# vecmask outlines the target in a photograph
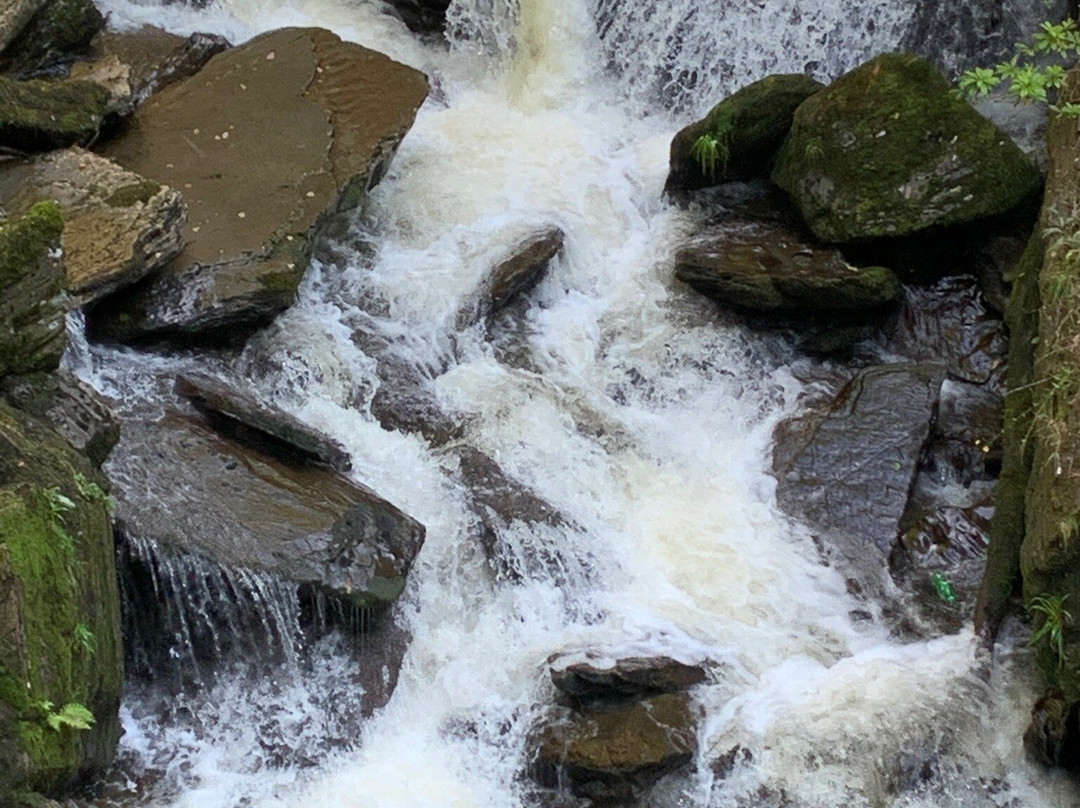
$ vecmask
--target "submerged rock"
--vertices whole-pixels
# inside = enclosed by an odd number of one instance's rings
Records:
[[[826,406],[781,424],[776,431],[773,465],[778,482],[777,498],[780,505],[827,535],[856,540],[858,546],[874,545],[886,558],[893,548],[912,489],[921,452],[930,434],[945,373],[944,367],[936,364],[894,364],[872,367],[861,372]]]
[[[697,747],[695,722],[687,699],[684,695],[662,694],[647,699],[579,710],[557,708],[537,731],[532,774],[545,787],[558,787],[567,781],[573,794],[602,803],[632,802],[662,776],[690,762]]]
[[[335,214],[354,209],[381,178],[427,93],[427,81],[421,73],[320,29],[284,29],[259,36],[242,46],[216,55],[194,78],[169,86],[138,109],[126,131],[106,147],[106,154],[129,169],[183,191],[189,210],[185,249],[166,270],[94,311],[92,321],[98,332],[118,339],[150,335],[189,335],[263,323],[292,303],[315,240]]]
[[[669,692],[688,688],[706,680],[703,666],[687,664],[666,656],[608,658],[603,655],[586,653],[555,655],[548,659],[552,681],[559,690],[572,697],[580,699],[612,699],[642,696],[653,693]]]
[[[1040,175],[1030,161],[1007,136],[952,93],[948,81],[926,61],[908,54],[884,54],[853,70],[799,106],[789,135],[777,157],[772,179],[791,196],[812,232],[823,241],[838,243],[908,235],[997,215],[1013,209],[1039,187]]]
[[[20,213],[41,200],[53,200],[60,205],[64,221],[62,239],[66,288],[82,304],[137,281],[173,258],[183,247],[182,232],[187,210],[178,191],[148,180],[104,158],[80,149],[68,149],[43,156],[35,160],[6,167],[0,174],[0,201],[9,212]]]
[[[109,95],[107,90],[92,82],[66,79],[49,79],[20,81],[0,76],[0,146],[22,151],[40,151],[88,143],[96,137],[108,111]]]
[[[837,250],[812,246],[788,229],[781,226],[750,221],[727,221],[691,239],[676,255],[676,277],[700,292],[722,304],[757,312],[784,312],[808,315],[840,311],[866,313],[895,300],[900,295],[900,283],[890,269],[882,267],[856,267],[849,264]]]
[[[768,176],[773,159],[791,126],[794,113],[801,103],[824,87],[820,82],[802,74],[769,76],[744,87],[718,104],[702,119],[680,130],[673,138],[670,149],[670,168],[664,191],[691,190],[734,180],[746,180]],[[704,135],[710,135],[717,140],[720,153],[713,171],[703,170],[702,162],[694,153],[695,142]]]
[[[24,789],[57,796],[78,783],[91,782],[110,766],[121,731],[118,712],[123,679],[119,607],[112,528],[103,483],[88,461],[45,424],[0,402],[0,695],[0,795],[11,796]]]
[[[199,553],[224,566],[271,572],[284,579],[316,588],[360,607],[394,600],[404,588],[405,578],[425,535],[423,526],[368,489],[294,451],[291,456],[280,451],[282,441],[266,442],[257,428],[224,434],[205,421],[169,411],[160,421],[124,421],[121,440],[107,468],[119,501],[117,513],[129,534],[157,542],[168,550]]]
[[[63,269],[59,248],[63,224],[58,206],[51,202],[36,204],[20,218],[0,221],[0,375],[55,369],[66,346],[65,315],[69,305],[63,290]]]

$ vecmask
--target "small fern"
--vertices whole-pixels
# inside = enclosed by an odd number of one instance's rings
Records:
[[[1039,596],[1032,598],[1029,608],[1029,612],[1034,615],[1041,615],[1043,619],[1042,624],[1032,636],[1029,645],[1034,646],[1046,637],[1058,661],[1058,668],[1063,667],[1066,660],[1064,635],[1065,629],[1072,620],[1071,614],[1064,608],[1064,604],[1069,594],[1053,596]]]

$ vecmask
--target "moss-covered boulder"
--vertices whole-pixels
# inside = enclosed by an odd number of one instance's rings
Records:
[[[848,73],[798,107],[789,135],[777,157],[771,178],[790,195],[812,232],[823,241],[839,243],[915,234],[925,230],[975,221],[1011,210],[1039,187],[1039,172],[1009,137],[951,92],[949,83],[929,62],[908,54],[883,54]]]
[[[690,190],[734,180],[745,180],[768,175],[773,158],[791,126],[795,111],[806,99],[821,90],[824,85],[802,74],[768,76],[741,89],[719,103],[702,119],[680,130],[672,140],[670,151],[670,167],[665,191]],[[711,171],[695,153],[695,143],[706,134],[716,140],[719,160]]]
[[[58,250],[63,224],[59,207],[53,202],[42,202],[32,206],[22,217],[0,221],[0,375],[54,369],[58,364],[66,343],[64,316],[68,305],[63,290],[64,273]]]
[[[20,34],[3,53],[0,63],[5,69],[25,74],[71,58],[88,47],[92,39],[105,25],[105,18],[91,0],[47,0],[46,4],[32,17]]]
[[[62,79],[34,80],[20,81],[0,76],[0,145],[24,151],[40,151],[89,142],[97,135],[108,109],[109,91],[93,82]]]
[[[111,520],[103,481],[88,460],[73,450],[59,434],[43,423],[0,402],[0,794],[9,795],[23,790],[55,795],[102,772],[112,760],[120,733],[118,710],[123,677],[118,596]]]

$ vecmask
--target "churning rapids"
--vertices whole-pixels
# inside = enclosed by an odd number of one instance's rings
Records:
[[[798,408],[801,389],[782,345],[749,334],[672,280],[672,246],[695,225],[695,216],[660,199],[672,132],[723,94],[769,72],[803,72],[830,78],[900,41],[914,4],[885,0],[625,3],[566,0],[453,0],[447,48],[422,45],[378,5],[346,0],[217,0],[206,10],[105,0],[116,26],[153,22],[179,32],[215,30],[239,42],[262,30],[297,24],[322,26],[425,71],[434,89],[352,236],[308,272],[299,301],[267,336],[278,362],[257,379],[264,394],[350,449],[355,477],[427,525],[427,539],[396,612],[412,637],[392,700],[368,719],[357,715],[352,657],[344,641],[303,639],[295,596],[272,580],[242,575],[229,585],[259,604],[283,661],[267,673],[233,660],[200,689],[177,695],[164,685],[132,683],[122,709],[125,728],[117,774],[95,805],[520,808],[532,786],[521,775],[529,726],[553,693],[544,662],[552,652],[585,647],[656,653],[711,663],[711,680],[694,692],[701,714],[697,773],[667,780],[650,797],[656,806],[1059,806],[1077,803],[1072,785],[1026,764],[1019,742],[1036,685],[1022,637],[1007,636],[991,665],[969,629],[930,641],[902,643],[847,593],[840,573],[822,565],[806,530],[777,512],[767,461],[774,424]],[[501,552],[528,577],[496,578],[484,559],[453,467],[418,436],[383,430],[364,406],[378,382],[373,361],[350,338],[359,327],[390,338],[476,445],[569,516],[566,526],[511,527],[498,537]],[[476,331],[456,332],[455,313],[480,283],[479,273],[526,228],[555,223],[567,233],[566,246],[501,352]],[[225,375],[248,373],[247,357],[147,354],[83,344],[66,361],[121,407],[152,410],[168,375],[197,364]],[[753,750],[753,763],[715,779],[709,763],[737,745]],[[199,602],[222,597],[210,590],[185,599],[196,621]]]

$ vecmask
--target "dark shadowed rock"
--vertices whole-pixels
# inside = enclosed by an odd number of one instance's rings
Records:
[[[327,464],[344,473],[351,469],[351,460],[343,445],[314,430],[295,417],[275,407],[262,402],[252,391],[245,391],[207,376],[180,376],[176,378],[175,391],[205,412],[230,420],[236,428],[244,428],[264,433],[293,452]]]
[[[1023,740],[1025,749],[1030,759],[1045,766],[1063,768],[1080,775],[1080,703],[1068,701],[1060,690],[1051,688],[1033,705],[1030,723],[1024,734]]]
[[[215,56],[194,78],[167,87],[138,109],[124,133],[108,145],[107,155],[143,176],[181,189],[188,205],[187,247],[165,271],[98,308],[91,319],[99,332],[118,339],[152,334],[191,335],[264,322],[291,304],[314,242],[333,215],[354,209],[384,173],[428,91],[423,74],[320,29],[282,29]]]
[[[900,293],[900,284],[893,272],[883,267],[856,267],[849,264],[837,250],[811,245],[790,230],[781,226],[745,220],[725,221],[694,237],[676,255],[676,277],[721,304],[758,312],[785,312],[809,315],[840,311],[863,313],[878,309],[897,298]]]
[[[446,21],[446,13],[451,0],[388,0],[389,4],[395,9],[410,30],[419,33],[432,33],[440,31],[444,28]]]
[[[768,175],[774,157],[790,128],[795,111],[804,100],[825,87],[820,82],[801,74],[768,76],[741,89],[718,104],[702,119],[680,130],[673,138],[670,149],[670,171],[665,187],[666,192],[695,189],[733,180],[747,180]],[[723,154],[712,172],[703,170],[701,162],[694,154],[694,143],[703,135],[711,135],[719,141]]]
[[[600,803],[621,803],[635,800],[663,775],[689,763],[697,747],[695,722],[685,695],[663,694],[645,700],[579,710],[555,708],[536,733],[532,775],[545,787],[559,787],[568,782],[573,793]]]
[[[86,50],[91,40],[105,25],[105,18],[91,0],[46,0],[45,4],[31,19],[19,35],[0,56],[0,69],[26,75],[71,60],[76,54]]]
[[[187,211],[177,190],[150,181],[98,155],[76,148],[51,153],[31,161],[7,165],[0,172],[0,202],[10,213],[21,213],[42,200],[54,200],[60,205],[64,221],[62,239],[66,287],[80,304],[95,300],[119,288],[134,283],[173,258],[183,246],[182,231]]]
[[[425,528],[376,494],[317,463],[287,462],[267,452],[256,440],[243,443],[214,431],[207,423],[172,412],[159,421],[125,421],[121,439],[107,467],[118,501],[118,515],[129,533],[179,550],[200,553],[225,566],[269,571],[287,580],[316,587],[359,606],[394,600],[403,589],[406,574],[423,541]]]
[[[39,9],[45,4],[46,0],[0,0],[0,54],[4,51],[20,32]]]
[[[1007,136],[954,94],[949,83],[930,63],[909,54],[883,54],[849,72],[799,106],[789,135],[777,156],[772,179],[791,196],[814,235],[825,242],[846,242],[902,236],[999,215],[1014,208],[1037,190],[1041,179],[1033,164]]]
[[[688,688],[705,681],[705,670],[699,665],[690,665],[665,656],[609,658],[584,652],[575,654],[555,655],[548,659],[552,681],[559,690],[572,697],[586,700],[636,697],[652,693],[669,692]]]
[[[14,406],[48,423],[77,450],[82,453],[95,465],[100,468],[119,439],[120,429],[118,420],[102,396],[68,372],[61,370],[54,373],[38,373],[4,378],[0,385],[0,393]]]
[[[109,92],[93,82],[64,79],[49,79],[20,81],[0,76],[0,146],[22,151],[40,151],[88,143],[96,138],[108,110]]]
[[[773,463],[778,482],[777,498],[781,506],[823,532],[877,547],[886,557],[893,548],[914,481],[920,454],[932,428],[945,371],[940,364],[895,364],[872,367],[859,373],[829,404],[780,425],[776,431]]]

